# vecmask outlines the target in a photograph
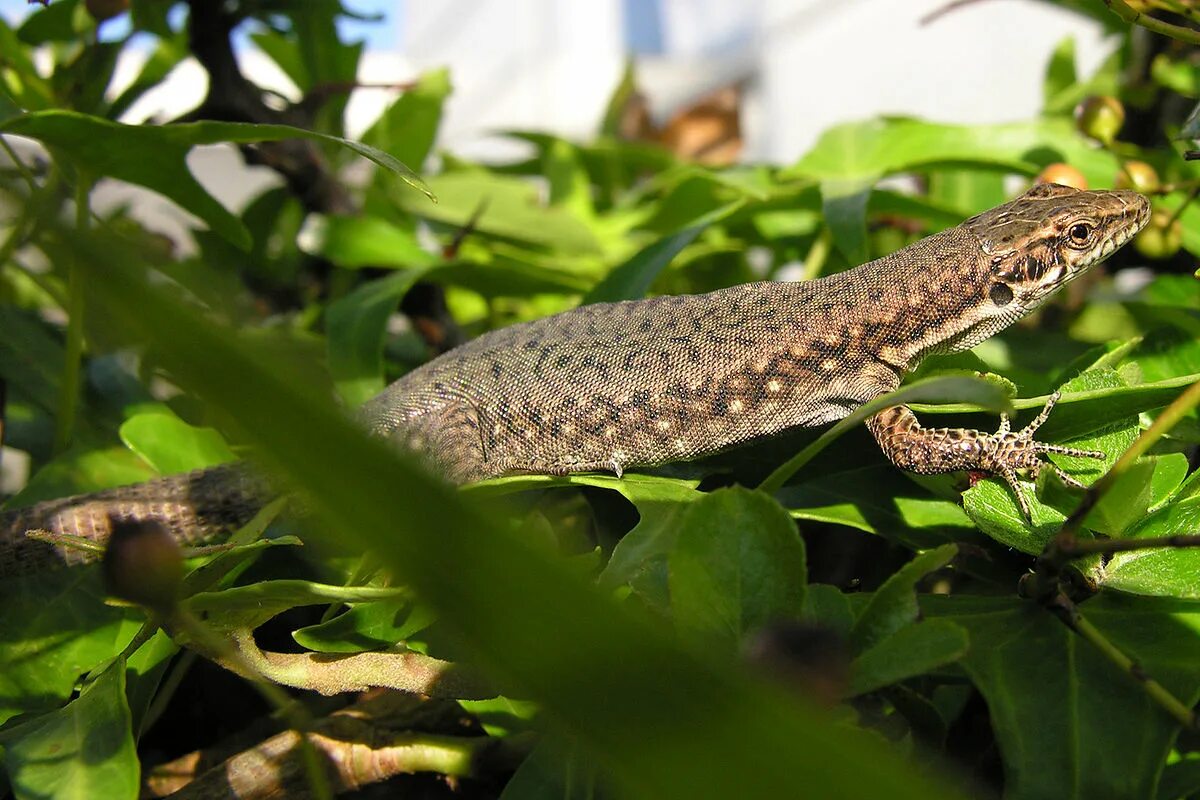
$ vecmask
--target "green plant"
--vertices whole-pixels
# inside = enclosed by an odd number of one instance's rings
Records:
[[[360,50],[333,35],[339,2],[191,2],[181,31],[160,2],[132,0],[132,28],[155,39],[154,53],[128,91],[107,93],[121,42],[100,41],[89,2],[55,0],[14,31],[0,23],[0,141],[11,156],[14,135],[42,142],[50,158],[32,164],[15,158],[0,175],[6,213],[0,250],[0,371],[7,387],[6,443],[29,454],[34,472],[13,505],[225,462],[246,450],[305,497],[301,516],[270,507],[219,552],[191,553],[181,582],[171,554],[155,553],[166,576],[145,609],[110,601],[96,569],[49,573],[0,585],[0,747],[15,795],[129,797],[166,779],[143,761],[156,751],[197,749],[277,708],[283,721],[257,728],[285,786],[322,795],[345,787],[354,767],[455,776],[502,797],[665,796],[939,796],[991,787],[1015,798],[1106,796],[1185,798],[1200,792],[1193,707],[1200,694],[1200,550],[1192,549],[1200,505],[1195,469],[1200,291],[1170,247],[1138,289],[1102,275],[1029,321],[964,355],[930,359],[903,391],[929,419],[955,414],[982,428],[995,423],[980,407],[1032,415],[1056,387],[1065,393],[1044,435],[1110,454],[1092,469],[1085,503],[1046,472],[1029,524],[999,480],[913,479],[889,467],[856,422],[671,474],[506,477],[452,492],[357,430],[334,404],[356,405],[432,354],[481,331],[585,303],[708,289],[781,274],[798,261],[808,279],[850,267],[1005,200],[1005,180],[1066,163],[1096,188],[1157,173],[1152,199],[1187,254],[1200,255],[1197,169],[1165,135],[1177,97],[1200,95],[1191,54],[1170,48],[1136,59],[1132,38],[1093,76],[1077,76],[1071,42],[1059,46],[1047,70],[1044,116],[1028,122],[974,127],[885,118],[836,126],[794,165],[703,168],[607,129],[585,144],[525,131],[529,159],[491,168],[444,154],[427,170],[451,76],[432,71],[410,85],[357,143],[342,138],[341,114]],[[114,177],[152,189],[202,220],[194,253],[180,254],[122,211],[98,217],[88,202],[94,181]],[[236,214],[215,201],[186,168],[190,147],[231,142],[287,179]],[[190,51],[220,80],[186,122],[122,127],[114,120]],[[229,66],[228,31],[240,24],[305,96],[281,111]],[[1089,95],[1121,99],[1126,123],[1098,144],[1076,129],[1072,110]],[[184,694],[197,683],[226,699],[189,738]],[[374,685],[428,696],[359,699],[339,717],[322,696]],[[347,188],[339,169],[365,157],[377,167],[363,186]],[[196,654],[244,677],[222,684]],[[916,178],[918,193],[885,188],[891,176]],[[32,48],[51,54],[49,72],[34,69]],[[255,771],[234,759],[229,774],[249,780]],[[1141,259],[1123,251],[1112,272]]]

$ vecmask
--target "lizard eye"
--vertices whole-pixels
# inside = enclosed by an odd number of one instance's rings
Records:
[[[1080,222],[1071,225],[1067,232],[1072,244],[1079,246],[1086,245],[1090,240],[1092,229],[1090,225]]]

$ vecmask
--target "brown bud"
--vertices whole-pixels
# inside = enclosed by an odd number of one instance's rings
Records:
[[[183,558],[178,544],[164,525],[158,520],[129,521],[111,520],[112,529],[103,560],[103,569],[107,591],[114,596],[159,611],[167,611],[176,604],[183,575]]]

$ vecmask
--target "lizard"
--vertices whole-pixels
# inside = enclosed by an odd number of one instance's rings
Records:
[[[824,426],[891,390],[927,355],[967,350],[1031,312],[1054,292],[1112,254],[1147,224],[1151,207],[1144,197],[1130,190],[1087,191],[1041,183],[1013,200],[878,259],[819,279],[796,282],[753,282],[706,293],[587,305],[486,333],[410,371],[363,405],[358,416],[367,431],[419,456],[450,482],[462,484],[513,473],[561,474],[628,469],[694,459],[798,428]],[[267,481],[238,463],[9,511],[0,517],[0,576],[19,575],[50,566],[87,560],[91,555],[27,538],[25,530],[42,529],[103,542],[115,521],[159,520],[181,544],[210,542],[245,523],[273,495]],[[1006,416],[995,434],[966,429],[923,427],[908,406],[889,406],[866,423],[888,460],[916,474],[981,470],[1004,478],[1028,518],[1029,512],[1017,475],[1050,467],[1073,487],[1081,484],[1043,457],[1052,453],[1101,458],[1104,454],[1041,442],[1033,437],[1058,397],[1053,395],[1036,419],[1021,431],[1011,431]]]

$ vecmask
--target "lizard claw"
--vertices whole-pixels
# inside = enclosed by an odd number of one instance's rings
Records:
[[[1009,485],[1027,522],[1032,523],[1031,510],[1025,497],[1021,491],[1016,469],[1027,469],[1035,481],[1043,467],[1048,467],[1068,486],[1079,489],[1086,489],[1085,485],[1051,462],[1042,460],[1043,455],[1054,454],[1100,459],[1106,458],[1106,454],[1100,451],[1075,448],[1037,441],[1033,435],[1047,420],[1051,411],[1061,396],[1061,392],[1056,391],[1049,396],[1045,405],[1036,417],[1023,429],[1015,433],[1011,432],[1009,420],[1006,415],[1001,415],[1001,422],[996,434],[992,437],[995,447],[992,454],[994,461],[993,471]]]

